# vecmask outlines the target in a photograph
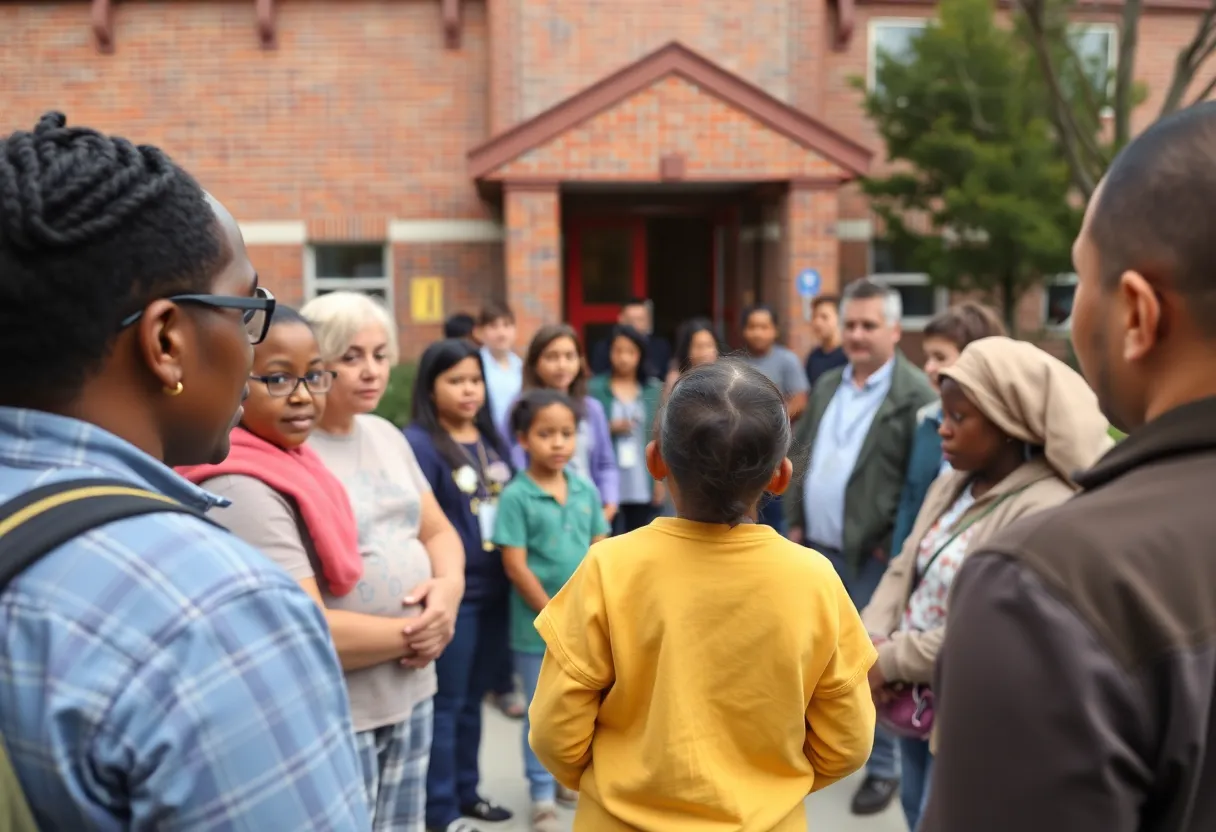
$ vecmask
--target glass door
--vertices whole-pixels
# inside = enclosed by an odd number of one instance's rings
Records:
[[[580,334],[587,349],[598,340],[606,336],[616,322],[622,306],[633,297],[646,299],[648,295],[646,229],[644,220],[630,218],[614,219],[583,219],[571,221],[567,226],[566,293],[567,320]]]

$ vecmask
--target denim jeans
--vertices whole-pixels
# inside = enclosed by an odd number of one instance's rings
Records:
[[[460,808],[478,801],[479,769],[479,750],[482,727],[482,700],[493,687],[504,655],[509,656],[507,637],[507,609],[504,597],[501,601],[463,603],[458,611],[453,638],[436,663],[438,689],[434,699],[433,736],[426,785],[426,818],[428,828],[444,828],[461,816]]]
[[[917,832],[918,824],[926,806],[930,789],[933,764],[933,757],[929,749],[929,741],[903,738],[899,738],[899,744],[903,775],[901,783],[901,803],[910,832]]]
[[[839,551],[807,542],[831,561],[840,576],[850,597],[860,612],[867,605],[887,568],[887,562],[872,557],[866,559],[855,573],[848,565]],[[876,778],[893,780],[900,778],[900,766],[899,747],[895,737],[880,728],[876,728],[872,753],[866,768],[868,775]]]
[[[543,766],[536,757],[529,744],[530,718],[525,714],[522,743],[525,773],[529,782],[531,801],[554,801],[556,793],[556,784],[554,778]],[[530,706],[535,693],[544,654],[525,653],[516,651],[514,655],[516,671],[521,679],[525,701]]]

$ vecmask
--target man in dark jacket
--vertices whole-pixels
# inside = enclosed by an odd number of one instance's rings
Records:
[[[1131,434],[1077,480],[1084,490],[1070,502],[1016,523],[969,557],[954,584],[948,632],[938,669],[939,736],[932,794],[921,827],[926,832],[1206,832],[1216,829],[1216,507],[1216,246],[1209,215],[1216,202],[1216,104],[1205,103],[1160,121],[1121,151],[1092,199],[1073,253],[1078,279],[1072,326],[1075,352],[1109,419]]]

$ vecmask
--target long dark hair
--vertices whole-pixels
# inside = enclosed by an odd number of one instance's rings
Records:
[[[584,350],[577,333],[572,327],[566,324],[549,324],[539,328],[530,343],[523,365],[522,390],[545,389],[545,385],[539,377],[536,369],[541,355],[551,343],[563,337],[571,339],[574,344],[579,361],[578,372],[568,391],[561,391],[569,396],[580,413],[586,396],[587,374]]]
[[[676,345],[676,367],[679,373],[686,372],[690,367],[690,355],[692,343],[695,336],[701,332],[707,332],[713,337],[720,357],[724,355],[725,351],[712,323],[707,318],[697,317],[688,320],[681,324],[677,332]]]
[[[485,373],[479,348],[464,338],[449,338],[432,343],[424,352],[420,359],[414,385],[412,405],[412,422],[428,432],[441,456],[455,471],[469,463],[467,455],[440,423],[433,395],[434,387],[438,377],[469,357],[476,359],[484,381]],[[493,422],[487,400],[474,416],[474,423],[484,443],[505,463],[509,463],[509,458],[501,437]]]
[[[613,345],[618,338],[624,338],[630,341],[639,351],[639,360],[636,370],[637,381],[644,386],[651,375],[647,343],[647,339],[636,329],[627,325],[619,324],[613,327],[608,341],[609,347],[610,365],[611,363],[611,350]],[[614,375],[614,369],[610,366],[609,373],[610,377]]]

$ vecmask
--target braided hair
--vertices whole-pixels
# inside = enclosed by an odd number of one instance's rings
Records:
[[[32,132],[18,131],[0,140],[0,355],[6,367],[5,385],[0,386],[0,404],[48,406],[70,402],[90,376],[100,369],[118,333],[118,321],[153,299],[181,292],[204,292],[231,256],[202,188],[160,150],[80,127],[69,128],[61,112],[45,114]]]

